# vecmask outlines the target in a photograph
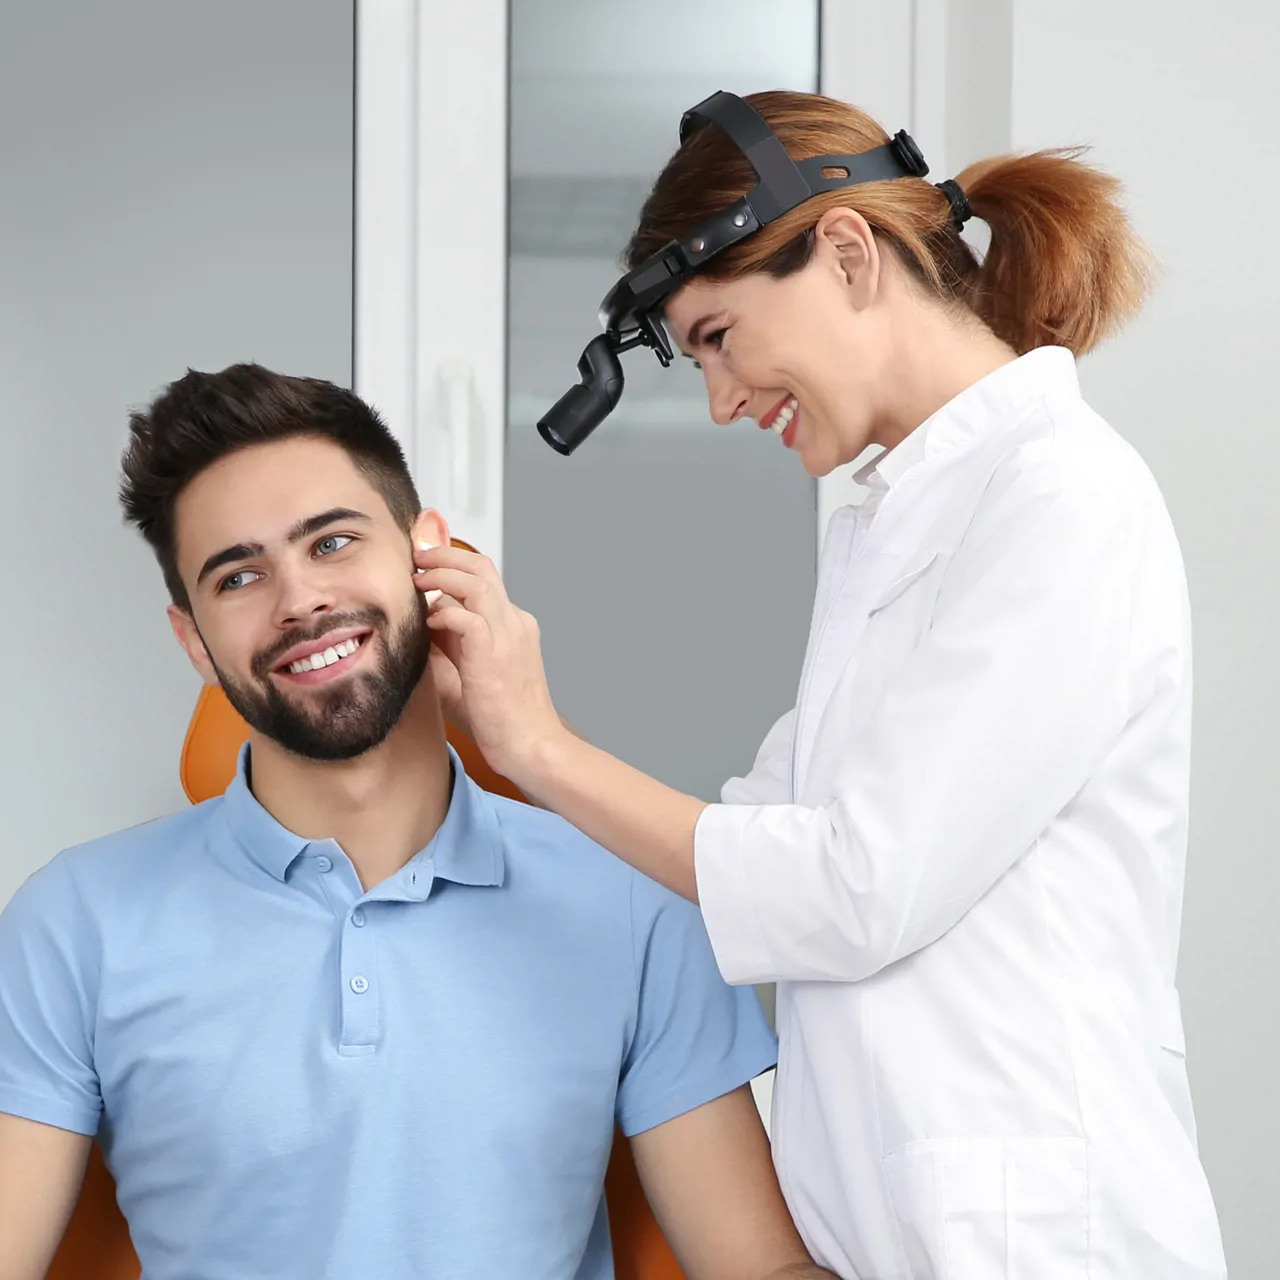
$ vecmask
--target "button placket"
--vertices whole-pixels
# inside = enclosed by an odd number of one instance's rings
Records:
[[[377,977],[376,929],[372,926],[368,905],[362,904],[351,909],[344,921],[340,945],[340,1001],[342,1012],[339,1051],[345,1053],[373,1053],[380,1038],[380,992]]]

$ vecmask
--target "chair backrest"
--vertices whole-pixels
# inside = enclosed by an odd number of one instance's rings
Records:
[[[95,1143],[83,1191],[61,1247],[46,1280],[138,1280],[140,1269],[125,1223],[116,1203],[114,1186]],[[626,1140],[616,1135],[605,1184],[617,1280],[683,1280],[683,1275],[646,1201]],[[205,687],[200,694],[181,753],[181,781],[188,797],[194,804],[222,793],[234,776],[239,747],[248,737],[248,728],[219,689]],[[451,724],[447,735],[469,775],[486,790],[517,799],[523,798],[510,782],[491,770],[468,735]]]

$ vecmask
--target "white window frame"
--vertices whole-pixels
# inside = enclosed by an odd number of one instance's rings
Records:
[[[404,448],[424,505],[440,508],[455,535],[474,544],[501,565],[506,394],[508,8],[506,0],[356,0],[356,88],[354,389],[380,411]]]

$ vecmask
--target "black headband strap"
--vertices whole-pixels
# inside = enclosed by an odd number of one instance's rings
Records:
[[[712,123],[725,132],[753,167],[760,184],[745,197],[760,225],[766,225],[819,193],[868,182],[892,180],[904,177],[925,177],[929,168],[916,142],[902,130],[889,143],[857,155],[816,157],[796,163],[768,124],[750,104],[734,94],[719,91],[685,113],[680,124],[681,145],[701,126]]]
[[[752,194],[751,203],[761,223],[766,223],[806,200],[812,192],[782,143],[755,109],[735,95],[720,90],[684,114],[680,127],[680,142],[684,143],[700,122],[713,123],[721,128],[736,144],[750,163],[760,181],[760,187]]]

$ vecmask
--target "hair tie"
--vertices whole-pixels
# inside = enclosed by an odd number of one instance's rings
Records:
[[[949,179],[935,185],[947,198],[950,204],[953,222],[957,230],[961,229],[967,221],[973,217],[973,210],[965,193],[957,181]]]

